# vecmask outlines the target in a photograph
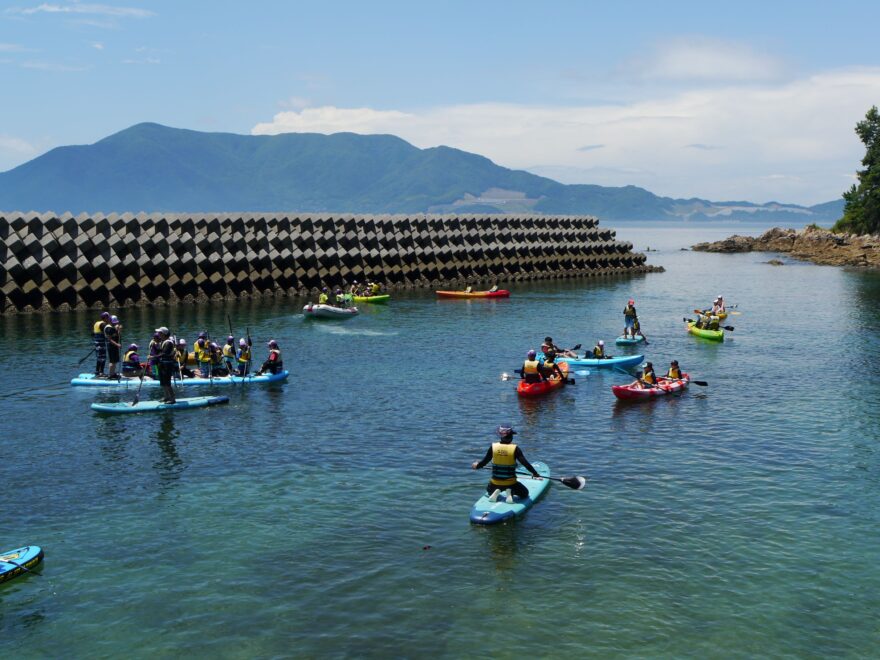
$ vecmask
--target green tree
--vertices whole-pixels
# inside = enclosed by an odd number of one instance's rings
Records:
[[[857,172],[859,182],[842,195],[845,201],[844,216],[834,225],[834,230],[857,234],[874,233],[880,231],[880,113],[875,105],[866,114],[865,119],[857,124],[855,130],[866,147],[866,154],[862,161],[864,169]]]

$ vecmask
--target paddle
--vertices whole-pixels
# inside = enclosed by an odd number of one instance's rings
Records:
[[[578,490],[585,489],[587,478],[582,476],[575,476],[559,478],[560,477],[544,476],[540,477],[558,481],[571,489]],[[516,474],[525,475],[535,477],[530,473],[517,470]]]
[[[730,331],[734,331],[735,328],[732,326],[719,326],[719,328],[723,328],[725,330]],[[683,319],[682,320],[688,323],[694,323],[696,322],[692,319],[688,319],[683,317]]]
[[[521,380],[521,378],[510,375],[505,372],[501,376],[501,381],[516,380]],[[568,377],[563,381],[567,385],[575,385],[576,383],[575,379]],[[589,370],[584,372],[574,372],[580,375],[589,375]],[[522,369],[515,369],[513,373],[522,374]]]
[[[135,396],[132,402],[131,406],[133,407],[137,406],[139,402],[139,398],[142,386],[143,386],[145,369],[140,369],[140,382]],[[149,365],[149,359],[148,362]]]
[[[11,564],[24,571],[41,577],[41,574],[35,572],[23,565],[9,559],[1,559],[2,562]]]
[[[86,360],[95,352],[96,348],[94,346],[89,353],[83,358],[78,362],[78,366],[80,365]]]
[[[251,369],[252,347],[252,342],[248,326],[246,329],[246,337],[249,350],[248,351],[248,359],[247,361],[245,375],[249,377]]]
[[[233,354],[232,358],[234,361],[235,355],[235,347],[234,334],[230,316],[227,313],[227,317],[229,328],[229,334],[233,337],[232,350]],[[227,360],[227,367],[229,371],[230,381],[234,384],[234,377],[235,371],[233,368],[233,363]],[[245,383],[242,379],[242,385]]]

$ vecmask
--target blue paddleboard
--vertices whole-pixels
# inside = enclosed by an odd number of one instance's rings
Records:
[[[195,378],[173,379],[172,383],[178,386],[201,385],[232,385],[241,384],[245,385],[281,381],[287,379],[289,372],[285,370],[277,374],[265,374],[260,376],[250,375],[244,377],[234,376],[226,376],[210,378]],[[123,378],[119,380],[112,380],[105,378],[96,378],[93,374],[83,373],[71,380],[71,385],[77,386],[137,388],[140,386],[140,378]],[[159,380],[148,377],[144,377],[143,382],[144,387],[160,386]]]
[[[40,546],[28,546],[0,553],[0,584],[19,575],[27,573],[27,569],[31,570],[44,558],[44,554]]]
[[[174,404],[165,403],[159,400],[151,401],[141,401],[134,405],[130,402],[104,403],[92,403],[91,408],[98,412],[110,414],[129,414],[145,412],[173,410],[182,410],[229,403],[229,397],[225,396],[205,397],[177,398]]]
[[[559,356],[555,359],[559,362],[567,362],[572,368],[584,366],[584,367],[611,368],[617,367],[626,368],[636,366],[640,364],[644,361],[644,355],[634,355],[630,356],[617,356],[603,359],[589,358],[575,358]],[[543,358],[543,354],[539,354],[538,358]]]
[[[643,342],[646,338],[642,335],[637,335],[635,338],[622,336],[617,337],[615,341],[616,345],[634,345],[638,343]]]
[[[549,479],[536,479],[529,474],[525,475],[517,474],[517,480],[529,489],[529,496],[523,500],[515,496],[513,503],[506,503],[506,492],[502,492],[495,502],[490,501],[488,493],[484,494],[474,505],[470,513],[470,519],[471,523],[487,525],[498,523],[512,519],[525,513],[543,495],[550,483]],[[533,462],[533,466],[539,474],[546,477],[550,476],[550,469],[544,462]]]

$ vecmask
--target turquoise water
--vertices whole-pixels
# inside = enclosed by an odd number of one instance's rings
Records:
[[[132,397],[66,386],[89,346],[90,313],[4,318],[0,367],[8,376],[0,388],[7,423],[0,474],[7,495],[0,520],[0,548],[37,543],[47,550],[41,573],[0,585],[0,656],[155,657],[192,654],[234,658],[268,657],[661,656],[874,656],[880,639],[880,461],[877,416],[880,389],[873,375],[880,352],[880,276],[789,261],[778,269],[762,263],[772,255],[717,255],[682,252],[678,248],[745,229],[627,225],[618,231],[668,271],[634,278],[516,284],[508,301],[437,301],[425,293],[398,295],[389,307],[363,305],[363,316],[341,323],[303,322],[292,302],[124,311],[126,339],[143,340],[161,322],[191,339],[203,327],[225,336],[227,311],[239,330],[280,341],[292,378],[282,386],[213,389],[232,398],[228,407],[106,419],[90,413],[89,402]],[[599,370],[541,401],[519,401],[511,383],[499,380],[549,333],[565,346],[620,335],[623,304],[634,296],[650,343],[643,349],[659,368],[673,358],[709,386],[644,404],[617,404],[609,388],[627,377]],[[588,475],[588,489],[576,493],[556,483],[523,520],[494,528],[471,527],[467,517],[488,476],[468,469],[493,439],[494,426],[511,421],[528,458],[547,462],[556,475]],[[741,310],[724,345],[686,335],[681,316],[720,293]]]

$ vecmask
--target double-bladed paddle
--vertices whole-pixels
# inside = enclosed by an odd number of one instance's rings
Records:
[[[559,478],[559,477],[546,476],[540,475],[540,478],[545,478],[561,482],[566,486],[577,491],[585,488],[586,484],[587,478],[583,476],[575,476]],[[520,471],[515,472],[520,475],[524,475],[534,477],[531,473]]]

